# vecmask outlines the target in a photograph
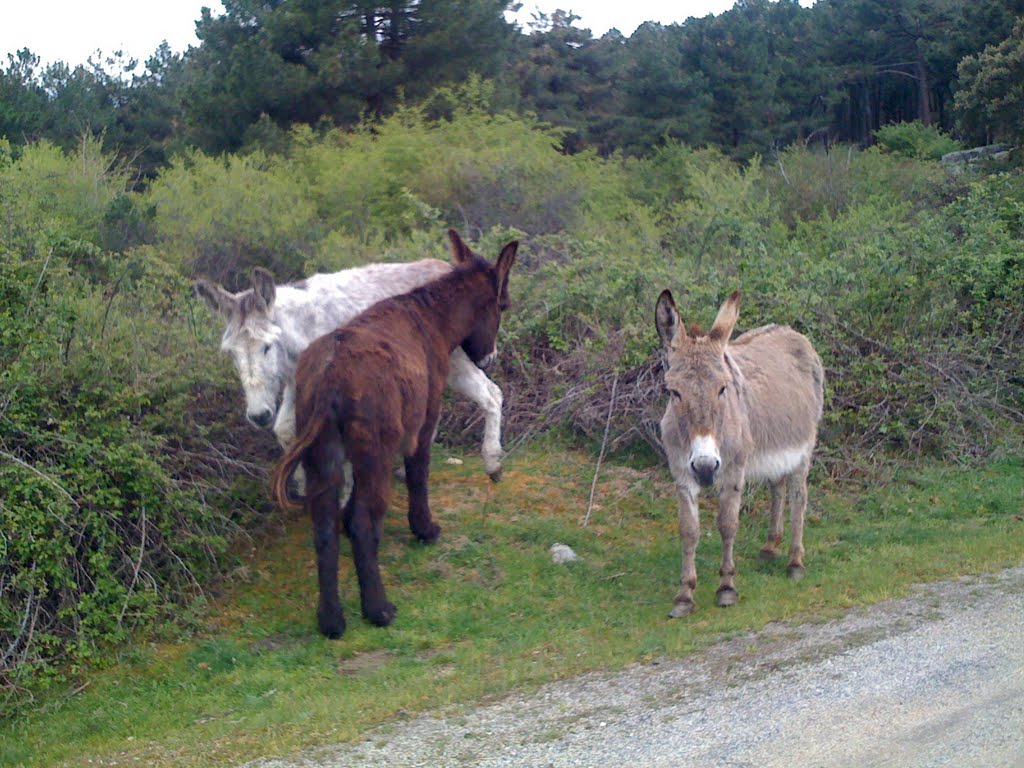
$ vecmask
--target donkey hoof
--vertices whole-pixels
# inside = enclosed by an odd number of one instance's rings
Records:
[[[336,612],[320,613],[318,617],[319,628],[321,633],[326,637],[333,640],[341,637],[345,631],[346,627],[346,623],[343,615],[341,611]]]
[[[377,626],[382,627],[388,626],[393,620],[397,613],[397,608],[389,602],[385,601],[382,605],[369,609],[364,608],[364,617],[371,623]]]
[[[791,565],[788,566],[787,571],[790,578],[797,581],[803,579],[805,572],[803,565]]]
[[[684,617],[693,613],[695,606],[692,601],[677,602],[667,617],[671,619]]]
[[[734,605],[738,600],[738,593],[734,588],[728,587],[720,587],[716,593],[716,605],[719,607],[728,607]]]
[[[414,531],[414,534],[419,542],[426,544],[432,544],[436,542],[440,536],[441,532],[440,526],[436,524],[432,524],[429,528],[424,531]]]
[[[766,562],[771,561],[777,558],[779,554],[777,550],[767,547],[763,547],[759,552],[759,559]]]
[[[500,465],[498,468],[492,471],[488,471],[488,475],[493,483],[497,483],[501,480],[503,471],[503,469]]]

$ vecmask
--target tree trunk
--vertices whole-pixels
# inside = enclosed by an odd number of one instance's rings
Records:
[[[402,37],[403,7],[399,5],[395,5],[391,7],[389,15],[389,22],[386,40],[381,43],[385,54],[389,59],[393,61],[398,59],[401,53]]]
[[[918,109],[918,116],[923,125],[931,125],[932,121],[932,115],[930,105],[930,89],[927,65],[923,57],[919,55],[917,61]]]

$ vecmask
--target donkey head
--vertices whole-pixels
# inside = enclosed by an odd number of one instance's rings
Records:
[[[246,399],[246,415],[250,422],[259,427],[269,427],[275,418],[282,391],[290,373],[288,355],[281,342],[282,329],[273,321],[272,312],[276,293],[273,275],[265,269],[257,268],[252,272],[252,288],[236,294],[230,293],[220,285],[201,279],[194,284],[194,291],[210,308],[224,317],[227,323],[220,348],[231,355],[243,387]]]
[[[462,341],[461,346],[471,360],[482,369],[487,369],[497,356],[496,342],[502,314],[510,305],[508,290],[509,272],[515,261],[519,241],[513,241],[504,246],[494,266],[473,253],[454,229],[449,229],[449,236],[453,262],[457,269],[474,270],[483,274],[488,288],[480,293],[481,300],[476,304],[474,321],[469,335]]]
[[[728,342],[738,318],[740,293],[736,291],[722,304],[711,330],[705,335],[694,327],[689,335],[679,317],[671,292],[665,289],[659,297],[656,307],[656,326],[667,356],[668,368],[664,380],[670,396],[665,415],[678,425],[679,434],[688,453],[686,464],[696,480],[703,486],[712,485],[721,466],[720,448],[723,444],[727,425],[727,406],[739,380],[738,372],[727,351]]]

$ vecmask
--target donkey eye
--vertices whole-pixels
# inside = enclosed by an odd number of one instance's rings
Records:
[[[669,393],[673,399],[678,400],[682,400],[681,395],[678,391],[669,389]]]
[[[265,355],[269,354],[270,348],[271,350],[271,345],[268,344],[264,346],[263,350],[263,354]]]
[[[720,398],[724,396],[727,389],[727,385],[723,385],[718,393]]]

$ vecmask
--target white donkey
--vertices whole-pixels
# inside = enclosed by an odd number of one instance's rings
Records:
[[[295,439],[294,378],[298,356],[313,340],[339,327],[380,300],[409,291],[448,273],[453,266],[438,259],[426,259],[410,263],[376,264],[328,274],[317,274],[295,283],[276,285],[272,273],[259,267],[252,272],[252,288],[233,294],[219,285],[201,279],[194,284],[195,294],[228,321],[220,347],[231,355],[246,395],[246,418],[257,427],[271,426],[281,446],[286,447]],[[482,453],[486,472],[495,482],[500,478],[502,451],[500,438],[503,392],[458,348],[451,354],[447,385],[476,403],[483,410],[485,421]],[[297,472],[296,479],[301,493],[305,481]]]

